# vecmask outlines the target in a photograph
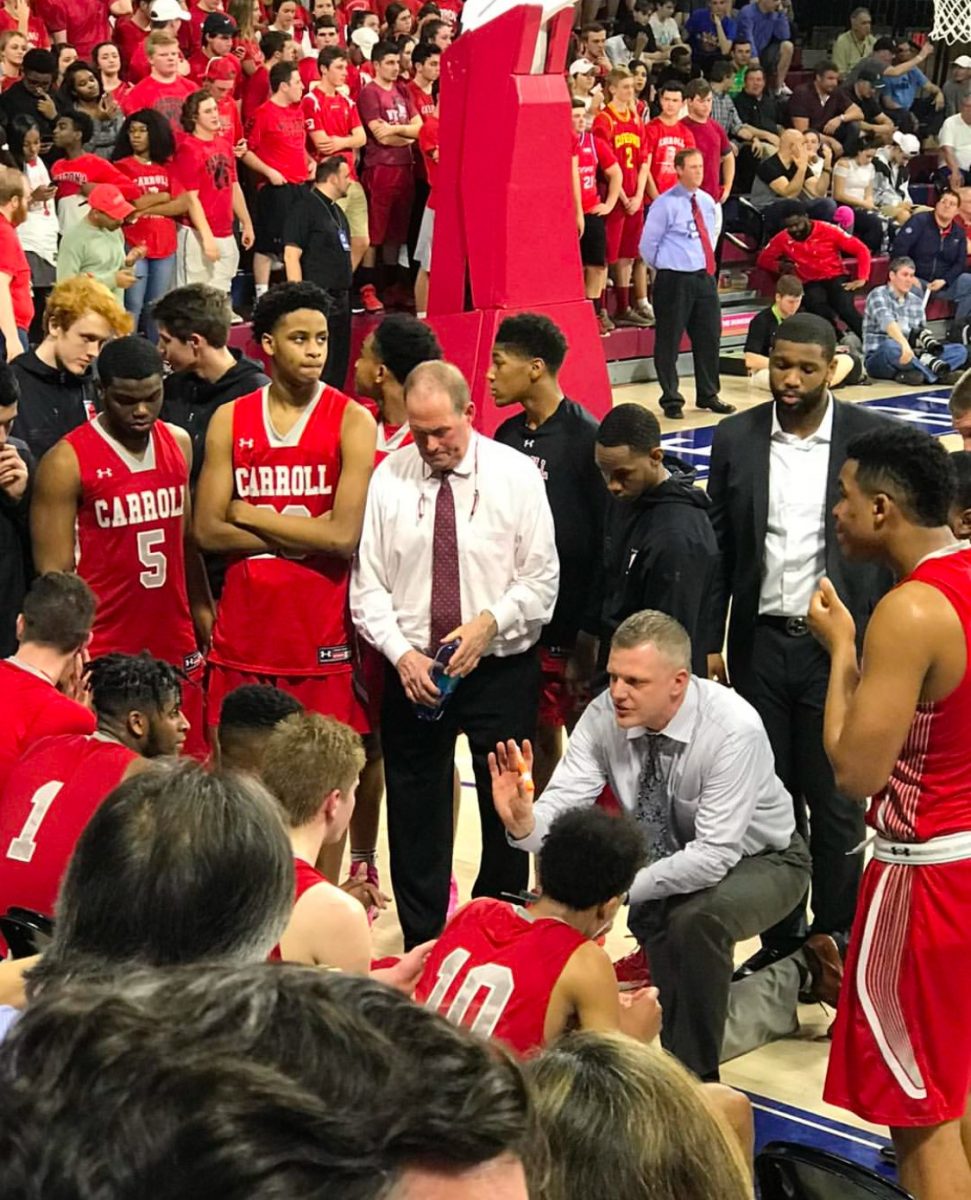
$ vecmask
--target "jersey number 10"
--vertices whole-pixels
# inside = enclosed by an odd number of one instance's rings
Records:
[[[455,1025],[464,1026],[484,1037],[491,1037],[514,992],[514,979],[510,968],[499,964],[486,963],[469,970],[448,1009],[442,1014]],[[427,1007],[440,1012],[442,1002],[471,955],[467,950],[456,948],[442,960],[435,985],[426,1002]],[[474,1019],[468,1024],[465,1019],[473,1002],[482,990],[486,994]]]

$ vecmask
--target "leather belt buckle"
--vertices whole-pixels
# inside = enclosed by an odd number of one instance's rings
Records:
[[[802,616],[790,616],[785,619],[785,631],[788,636],[793,637],[801,637],[809,634],[810,632],[807,619]]]

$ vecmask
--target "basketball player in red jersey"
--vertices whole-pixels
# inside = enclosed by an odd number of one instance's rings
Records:
[[[83,580],[70,573],[52,572],[36,578],[23,601],[23,610],[17,620],[18,651],[0,664],[0,796],[8,773],[16,761],[34,741],[53,735],[74,733],[87,734],[96,729],[93,712],[74,697],[82,691],[81,675],[95,609],[95,597]]]
[[[188,726],[181,710],[180,674],[168,664],[144,655],[108,654],[90,663],[87,674],[98,729],[90,734],[62,734],[37,741],[13,767],[0,800],[0,912],[15,904],[52,916],[60,881],[79,836],[98,805],[120,782],[143,768],[146,759],[180,752]]]
[[[612,150],[622,172],[622,185],[618,201],[604,219],[607,245],[607,264],[613,268],[618,301],[615,323],[620,326],[646,327],[653,323],[631,306],[631,278],[634,261],[637,257],[644,219],[644,198],[648,169],[643,153],[644,128],[636,112],[633,77],[626,68],[618,67],[610,71],[606,81],[610,101],[594,119],[593,133],[605,140]]]
[[[971,1078],[971,759],[967,748],[971,717],[971,552],[947,527],[955,477],[948,453],[936,439],[903,424],[857,436],[849,443],[834,514],[840,547],[847,557],[880,562],[894,571],[899,583],[877,604],[866,630],[862,660],[858,665],[854,621],[828,580],[823,580],[809,610],[810,627],[832,658],[824,722],[824,741],[840,793],[869,804],[867,820],[876,833],[874,856],[864,872],[845,970],[824,1097],[868,1120],[891,1128],[902,1186],[920,1200],[967,1200],[971,1195],[971,1118],[967,1115]]]
[[[352,687],[351,629],[346,607],[350,564],[358,543],[375,447],[375,421],[361,406],[319,380],[327,356],[327,296],[314,284],[303,282],[274,287],[260,299],[253,316],[253,334],[270,362],[271,384],[216,410],[209,427],[204,464],[196,493],[196,530],[200,546],[230,558],[213,636],[208,686],[209,722],[217,725],[222,697],[243,683],[269,683],[288,691],[308,709],[336,717],[362,732],[367,729],[366,714]]]
[[[599,1031],[623,1031],[648,1041],[660,1031],[661,1017],[656,988],[629,994],[623,1007],[610,959],[595,940],[609,930],[644,859],[643,836],[627,818],[613,817],[596,807],[564,813],[554,821],[537,859],[543,894],[528,907],[486,897],[474,900],[457,911],[434,946],[416,990],[415,999],[475,1032],[498,1039],[520,1055],[531,1054],[569,1028]]]
[[[200,555],[191,540],[191,519],[188,481],[193,457],[188,433],[158,419],[163,397],[162,360],[154,345],[135,335],[108,342],[99,358],[100,415],[63,438],[41,460],[30,514],[35,563],[40,571],[75,569],[75,529],[79,551],[76,569],[99,599],[89,652],[93,658],[110,652],[135,653],[145,650],[185,673],[184,706],[191,729],[185,750],[198,758],[206,755],[202,652],[209,640],[213,618],[212,603]]]

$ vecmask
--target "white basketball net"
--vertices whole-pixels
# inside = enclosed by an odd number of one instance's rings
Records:
[[[971,42],[971,2],[967,0],[935,0],[935,21],[930,36],[931,41],[943,41],[949,45],[959,42]]]

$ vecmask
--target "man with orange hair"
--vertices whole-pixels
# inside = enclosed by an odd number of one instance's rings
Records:
[[[44,323],[45,337],[37,347],[19,355],[10,366],[20,383],[21,395],[16,422],[16,432],[38,460],[63,436],[89,419],[94,413],[94,383],[91,367],[107,339],[131,332],[132,320],[105,285],[89,277],[80,276],[64,280],[52,289],[45,308]]]

